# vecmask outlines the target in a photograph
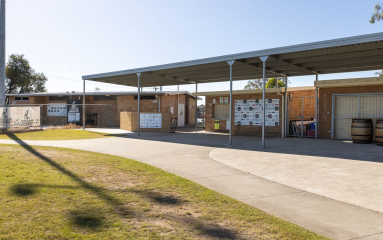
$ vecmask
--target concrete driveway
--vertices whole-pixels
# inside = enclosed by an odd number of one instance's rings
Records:
[[[225,134],[183,132],[174,134],[164,134],[142,133],[142,137],[136,137],[136,133],[128,133],[112,138],[66,141],[40,141],[0,140],[0,143],[22,144],[71,148],[110,154],[129,158],[144,162],[189,179],[287,220],[334,239],[383,239],[382,175],[381,156],[383,148],[373,145],[356,145],[342,141],[287,138],[289,139],[267,139],[267,149],[260,149],[260,139],[252,137],[238,136],[233,137],[234,146],[227,146],[228,138]]]

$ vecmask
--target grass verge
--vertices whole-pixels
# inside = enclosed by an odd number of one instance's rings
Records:
[[[1,203],[0,214],[0,239],[174,239],[327,239],[301,227],[273,216],[262,211],[185,179],[146,164],[120,157],[83,151],[55,148],[8,145],[0,145],[0,199]]]
[[[102,138],[114,136],[110,134],[95,132],[78,130],[68,129],[59,129],[55,130],[38,131],[30,132],[14,133],[0,134],[0,139],[5,139],[34,140],[78,140],[85,139]]]

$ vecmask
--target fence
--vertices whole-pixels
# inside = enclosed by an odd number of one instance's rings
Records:
[[[19,104],[7,105],[0,105],[0,129],[4,129],[22,127],[37,127],[60,126],[64,126],[72,123],[77,125],[82,126],[83,116],[83,104],[74,104],[56,103],[54,104],[29,104],[23,105]],[[117,107],[110,104],[85,104],[85,122],[88,127],[118,127],[117,116]]]

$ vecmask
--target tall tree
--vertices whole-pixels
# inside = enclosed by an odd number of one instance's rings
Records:
[[[244,90],[262,89],[263,87],[263,79],[253,79],[248,81],[247,85],[245,85]],[[266,78],[266,83],[265,87],[268,88],[274,88],[275,86],[276,79],[278,79],[278,86],[281,87],[285,87],[285,78]]]
[[[25,93],[42,92],[46,91],[45,85],[48,79],[43,73],[34,72],[36,71],[30,67],[29,62],[23,55],[13,54],[9,56],[8,62],[6,66],[6,94]],[[9,99],[7,97],[7,103],[9,103]]]

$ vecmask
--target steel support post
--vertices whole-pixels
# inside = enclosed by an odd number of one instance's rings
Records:
[[[0,105],[5,104],[6,97],[5,93],[6,89],[5,84],[5,76],[6,58],[5,45],[6,36],[6,32],[5,30],[6,26],[5,22],[6,20],[5,16],[6,12],[5,10],[6,2],[5,0],[1,0],[0,4]]]
[[[227,61],[228,65],[229,63],[230,71],[230,95],[229,102],[230,100],[229,113],[229,145],[232,145],[232,118],[233,120],[232,113],[232,80],[232,68],[235,61],[236,60],[230,60],[232,61]]]
[[[266,65],[266,60],[267,60],[269,56],[264,56],[259,58],[263,61],[263,84],[262,88],[263,90],[263,94],[262,98],[263,100],[262,106],[263,112],[262,110],[263,115],[262,128],[262,147],[265,148],[265,113],[266,115],[265,106],[265,90],[266,82],[265,84],[266,79],[265,75]]]
[[[315,138],[318,138],[318,133],[319,135],[318,129],[319,131],[319,124],[318,117],[319,105],[318,107],[319,103],[318,92],[318,87],[316,87],[315,90]],[[318,74],[316,74],[316,81],[318,81]]]
[[[288,115],[288,94],[287,90],[288,86],[288,78],[286,75],[285,91],[285,109],[284,107],[285,115],[285,128],[284,133],[285,131],[285,137],[287,137],[288,133],[288,123],[289,125],[288,118],[289,120]]]
[[[197,132],[197,117],[198,111],[197,113],[197,108],[198,104],[197,106],[198,97],[197,92],[198,94],[198,84],[196,81],[196,91],[195,106],[195,132]]]
[[[137,126],[138,124],[137,129],[137,135],[140,136],[140,94],[141,90],[140,85],[140,77],[141,73],[137,73],[138,79],[138,84],[137,91],[138,89],[137,105],[138,103],[137,108],[137,122],[138,120]]]
[[[82,113],[83,117],[82,115],[83,121],[83,130],[85,130],[86,121],[85,117],[86,119],[85,114],[85,78],[83,81],[83,102],[82,100],[83,107],[82,111],[83,115]]]

